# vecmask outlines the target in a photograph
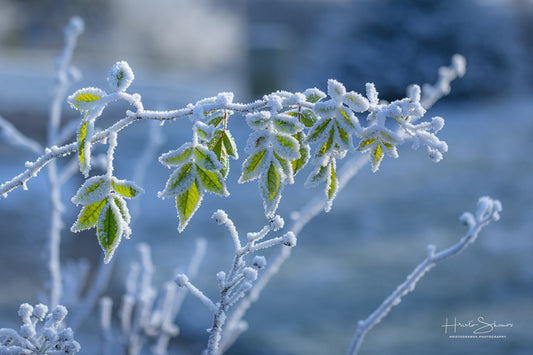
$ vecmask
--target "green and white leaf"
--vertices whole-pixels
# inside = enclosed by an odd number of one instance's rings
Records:
[[[294,182],[294,172],[292,164],[287,160],[278,155],[275,151],[274,154],[276,165],[280,164],[279,165],[280,170],[283,174],[283,180],[282,178],[283,183],[289,184],[293,184]]]
[[[79,189],[75,195],[71,200],[74,204],[78,204],[87,205],[94,203],[103,199],[108,195],[112,188],[110,180],[105,176],[96,176],[88,179],[84,183]]]
[[[114,196],[114,201],[119,210],[122,217],[122,220],[126,222],[128,225],[131,221],[131,217],[126,202],[122,197],[118,196]]]
[[[179,149],[170,151],[161,155],[159,158],[160,163],[168,167],[175,167],[180,166],[189,161],[194,147],[193,147],[192,143],[184,143]]]
[[[282,179],[282,173],[278,169],[276,165],[272,160],[266,174],[262,174],[259,183],[260,192],[263,199],[263,203],[266,217],[270,218],[274,217],[275,212],[278,206],[281,196],[281,191],[283,186]]]
[[[107,198],[105,198],[100,201],[94,202],[94,203],[83,206],[75,222],[72,226],[70,230],[75,233],[95,227],[98,221],[99,215],[102,209],[107,203]]]
[[[177,196],[181,194],[185,191],[189,189],[196,177],[196,166],[192,161],[176,169],[170,176],[166,183],[165,189],[157,194],[161,198]]]
[[[90,111],[95,108],[100,104],[99,100],[103,98],[107,94],[102,90],[97,88],[91,87],[81,89],[69,96],[67,100],[71,107],[85,113]]]
[[[296,159],[291,162],[293,170],[294,175],[296,175],[307,163],[310,157],[310,147],[309,145],[305,143],[306,139],[305,134],[302,132],[298,132],[294,137],[299,141],[300,147],[299,154],[300,152],[300,158]]]
[[[333,200],[336,196],[338,189],[338,180],[336,172],[336,159],[331,159],[328,165],[327,177],[326,182],[325,191],[326,195],[325,212],[329,212],[331,208]]]
[[[120,195],[125,198],[133,198],[144,192],[144,190],[133,182],[125,180],[119,180],[113,177],[111,181],[112,187],[114,191]]]
[[[201,187],[199,185],[198,181],[194,178],[193,182],[188,189],[183,192],[176,197],[176,206],[178,214],[179,219],[179,223],[178,230],[181,233],[185,228],[194,214],[200,206],[201,202],[203,196]]]
[[[255,130],[263,130],[267,129],[270,123],[271,114],[267,111],[262,111],[255,113],[246,115],[246,121],[247,123],[250,127],[251,128]]]
[[[316,115],[312,110],[308,109],[303,109],[300,115],[301,122],[307,127],[311,127],[315,124],[318,119]]]
[[[94,121],[84,118],[81,122],[77,132],[78,159],[79,160],[80,172],[86,177],[88,176],[91,166],[91,149],[92,145],[91,142],[94,129]]]
[[[225,167],[218,160],[217,156],[207,147],[203,145],[196,145],[193,151],[194,155],[194,160],[197,165],[203,169],[210,171],[219,170]]]
[[[298,141],[293,137],[289,135],[285,134],[276,134],[273,138],[272,143],[273,149],[282,157],[290,161],[300,158],[299,148],[300,150],[300,145]]]
[[[322,141],[327,139],[329,133],[329,129],[331,129],[330,125],[334,121],[330,118],[325,119],[321,119],[315,123],[315,124],[310,130],[307,135],[306,139],[306,143],[310,144]]]
[[[229,194],[226,187],[224,179],[221,174],[217,171],[210,171],[204,170],[197,166],[196,170],[201,184],[204,189],[213,193],[225,196],[228,196]]]
[[[307,188],[309,188],[317,186],[326,181],[327,177],[330,173],[328,169],[330,168],[330,167],[329,163],[324,166],[323,166],[319,164],[315,164],[313,170],[308,176],[304,185]]]
[[[243,183],[248,181],[252,181],[258,178],[262,171],[265,171],[267,164],[269,164],[271,160],[271,154],[268,154],[266,149],[253,154],[247,158],[243,164],[242,169],[242,174],[239,179],[239,183]]]
[[[295,134],[303,129],[303,125],[299,122],[297,118],[288,115],[282,114],[277,114],[273,119],[273,124],[274,128],[278,133],[282,133],[291,135]]]
[[[99,216],[97,226],[97,237],[100,245],[104,252],[104,263],[109,263],[121,239],[123,232],[123,227],[124,223],[119,209],[116,205],[114,198],[111,197],[107,199],[107,204],[102,209]]]

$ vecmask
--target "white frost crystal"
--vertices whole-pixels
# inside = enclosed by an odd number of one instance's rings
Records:
[[[119,92],[124,92],[130,85],[134,79],[134,75],[132,70],[126,61],[119,61],[113,65],[108,75],[107,80],[110,86],[114,91]]]

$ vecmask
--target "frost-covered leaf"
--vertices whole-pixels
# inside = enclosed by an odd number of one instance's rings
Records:
[[[358,132],[361,130],[360,125],[358,121],[353,112],[345,107],[339,107],[338,110],[339,114],[336,117],[337,122],[350,134]]]
[[[252,154],[260,150],[268,149],[270,142],[269,137],[271,133],[265,130],[263,131],[256,131],[251,133],[248,138],[246,143],[245,152],[249,154]]]
[[[188,161],[190,157],[193,150],[193,146],[190,142],[182,145],[179,149],[170,151],[160,156],[159,159],[160,162],[168,167],[175,166],[179,166],[183,164]]]
[[[326,94],[320,90],[316,88],[310,88],[305,91],[304,94],[305,95],[308,102],[315,103],[326,97]]]
[[[323,119],[316,122],[315,126],[312,127],[307,136],[306,141],[308,143],[312,143],[323,140],[328,135],[329,129],[328,131],[328,126],[332,120],[333,119]]]
[[[130,85],[134,78],[134,75],[132,70],[126,61],[119,61],[113,65],[109,72],[107,79],[108,83],[113,91],[120,92],[124,92]]]
[[[217,194],[226,196],[230,195],[226,188],[224,180],[222,176],[219,172],[215,171],[208,171],[204,170],[197,166],[197,173],[202,185],[204,189]]]
[[[265,211],[265,215],[269,218],[273,217],[277,208],[279,201],[281,197],[282,181],[282,177],[276,166],[272,160],[268,169],[267,173],[262,175],[259,181],[259,185],[263,201]]]
[[[343,84],[333,79],[329,79],[327,83],[328,89],[328,95],[335,101],[339,103],[343,101],[344,97],[346,94],[346,90]]]
[[[331,208],[332,202],[336,195],[338,188],[338,181],[336,173],[336,163],[335,159],[331,159],[328,168],[328,172],[326,182],[326,198],[325,211],[328,212]]]
[[[323,102],[317,102],[314,107],[314,112],[319,115],[319,116],[328,118],[333,116],[337,110],[338,109],[338,105],[335,101],[331,100]]]
[[[179,220],[179,224],[178,231],[181,232],[183,231],[194,214],[200,205],[202,198],[202,194],[201,189],[198,185],[198,183],[195,179],[188,189],[176,197],[176,204]]]
[[[347,93],[344,97],[344,104],[346,104],[349,108],[355,112],[362,112],[366,111],[369,107],[369,103],[367,99],[360,94],[359,94],[352,91]]]
[[[261,167],[264,165],[264,160],[269,160],[265,158],[266,150],[262,150],[248,157],[243,164],[242,169],[242,174],[238,182],[241,183],[254,180],[260,175],[262,170],[265,170]]]
[[[91,87],[87,87],[89,88],[80,89],[70,96],[69,96],[67,100],[71,107],[78,110],[82,112],[87,112],[91,110],[96,107],[99,103],[98,101],[107,94],[102,90],[97,88]]]
[[[202,145],[196,145],[193,151],[195,163],[200,167],[206,170],[210,171],[219,170],[224,167],[218,160],[217,156],[211,151],[206,147]]]
[[[235,159],[239,158],[236,150],[236,146],[232,136],[230,135],[229,131],[222,130],[218,130],[214,132],[213,138],[209,142],[207,146],[216,156],[218,160],[223,166],[221,170],[222,176],[226,177],[229,170],[229,161],[228,156],[231,156]]]
[[[270,112],[266,111],[262,111],[255,113],[246,115],[246,121],[247,123],[250,127],[251,128],[255,130],[264,130],[268,128],[269,123],[271,116]]]
[[[79,189],[73,198],[71,199],[74,204],[81,204],[86,205],[94,203],[101,200],[107,196],[111,190],[111,181],[105,176],[95,176],[85,181],[85,182]]]
[[[97,226],[97,235],[99,243],[104,252],[105,257],[104,259],[104,263],[109,263],[122,237],[124,221],[122,219],[120,211],[116,205],[114,199],[108,199],[107,204],[102,209],[99,216]]]
[[[293,184],[294,182],[294,172],[292,164],[287,160],[280,156],[275,152],[274,151],[274,156],[280,166],[284,176],[283,177],[283,182],[287,184]]]
[[[275,134],[273,142],[273,147],[276,152],[281,156],[286,159],[290,161],[297,159],[301,156],[299,152],[300,146],[297,140],[291,136],[283,134]]]
[[[317,186],[323,182],[326,181],[329,171],[328,172],[329,166],[330,165],[321,166],[323,165],[315,165],[313,170],[309,175],[306,180],[304,186],[308,188]]]
[[[100,201],[94,202],[94,203],[83,206],[75,222],[71,228],[71,231],[75,233],[95,227],[97,223],[99,215],[102,209],[107,203],[107,199],[105,198]]]
[[[136,197],[139,193],[144,193],[144,190],[133,182],[125,180],[119,180],[114,177],[111,181],[113,190],[122,196],[126,198],[132,198]]]
[[[374,173],[375,172],[379,169],[379,166],[384,156],[383,149],[380,141],[378,141],[374,144],[374,148],[372,149],[371,158],[372,169]]]
[[[334,140],[335,130],[333,125],[331,125],[329,130],[328,137],[325,141],[321,142],[320,148],[316,151],[316,157],[322,157],[327,155],[331,155],[331,152],[334,147]]]
[[[225,130],[227,131],[224,131],[223,139],[223,143],[229,156],[231,156],[235,159],[239,159],[238,158],[237,148],[234,140],[229,131]]]
[[[225,117],[224,113],[220,111],[217,111],[209,116],[208,116],[207,120],[207,124],[212,126],[217,127],[220,125],[224,118]]]
[[[170,176],[163,191],[159,193],[159,197],[169,197],[178,195],[189,189],[194,180],[196,175],[195,166],[192,162],[189,162],[176,169]]]
[[[302,125],[297,118],[292,117],[288,115],[280,115],[275,116],[273,120],[274,125],[274,129],[278,132],[292,135],[303,129]]]
[[[315,113],[312,110],[308,109],[303,109],[300,116],[301,120],[302,123],[307,127],[312,127],[315,123],[317,121],[317,117]]]
[[[309,159],[310,155],[310,147],[309,145],[305,143],[305,134],[302,132],[298,132],[295,136],[295,137],[298,141],[300,145],[300,151],[299,149],[300,156],[301,157],[291,162],[294,174],[295,175],[306,165]]]
[[[125,221],[128,225],[131,221],[131,217],[126,202],[122,197],[117,196],[113,198],[116,205],[120,212],[120,214],[124,222]]]
[[[94,123],[86,119],[83,119],[78,129],[77,135],[78,157],[79,161],[80,171],[86,177],[88,176],[91,164],[90,162],[91,156],[91,143],[93,127]]]

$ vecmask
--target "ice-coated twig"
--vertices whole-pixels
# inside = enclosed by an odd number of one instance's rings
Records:
[[[428,245],[428,255],[424,261],[417,266],[402,284],[398,286],[394,292],[366,319],[358,322],[358,328],[354,336],[348,351],[348,355],[356,355],[366,334],[371,329],[385,317],[393,307],[399,304],[403,296],[413,291],[418,281],[431,269],[439,262],[449,257],[460,253],[476,240],[482,228],[489,224],[490,222],[499,220],[499,214],[502,210],[501,202],[485,196],[479,199],[475,215],[469,212],[464,213],[461,217],[461,221],[469,227],[467,234],[456,244],[440,252],[436,253],[434,245]]]
[[[455,54],[452,58],[452,62],[450,66],[446,67],[439,67],[439,77],[436,83],[432,85],[430,84],[424,84],[423,86],[421,102],[422,106],[426,109],[428,109],[432,106],[441,98],[449,94],[451,90],[450,83],[457,78],[463,77],[466,71],[466,60],[461,54]]]
[[[40,144],[36,141],[26,136],[18,130],[17,131],[16,127],[7,120],[0,116],[0,137],[7,141],[11,145],[25,149],[40,155],[44,151]]]
[[[79,343],[74,338],[74,334],[71,328],[64,327],[63,322],[68,312],[64,306],[56,306],[49,314],[47,305],[39,304],[34,307],[26,303],[20,305],[18,314],[21,318],[23,323],[18,332],[12,329],[4,328],[0,328],[0,354],[22,354],[26,355],[35,354],[49,355],[56,354],[74,354],[79,352],[81,348]]]
[[[77,70],[71,66],[71,60],[78,36],[83,32],[84,22],[78,17],[73,17],[69,23],[65,30],[65,43],[62,54],[57,59],[56,84],[50,109],[48,127],[48,133],[47,142],[49,146],[55,145],[60,128],[61,120],[61,110],[69,88],[71,84],[79,78],[79,74]],[[48,265],[51,277],[50,284],[50,306],[54,307],[59,303],[62,296],[62,280],[60,260],[60,254],[61,232],[64,226],[62,219],[62,213],[64,209],[61,199],[61,185],[60,173],[55,159],[48,165],[48,178],[50,186],[51,214],[50,218],[51,222],[49,237],[49,252]]]
[[[246,330],[245,322],[242,319],[253,303],[258,300],[260,294],[270,280],[279,270],[281,266],[291,255],[291,248],[281,248],[270,260],[264,271],[260,275],[249,292],[234,309],[227,319],[220,347],[222,352],[229,348],[242,332]],[[313,198],[298,212],[294,213],[296,217],[290,229],[296,237],[305,225],[323,210],[326,200],[322,194],[318,194]],[[339,192],[345,187],[348,181],[356,175],[362,167],[366,165],[369,161],[368,155],[355,155],[344,164],[339,171]]]

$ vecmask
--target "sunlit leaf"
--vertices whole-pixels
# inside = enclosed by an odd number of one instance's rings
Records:
[[[177,196],[176,200],[176,204],[179,220],[179,224],[178,231],[181,232],[183,231],[194,214],[200,205],[202,198],[201,190],[198,185],[198,183],[195,179],[187,190]]]

